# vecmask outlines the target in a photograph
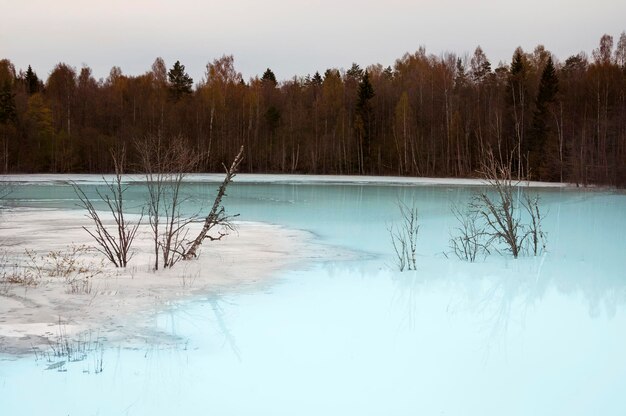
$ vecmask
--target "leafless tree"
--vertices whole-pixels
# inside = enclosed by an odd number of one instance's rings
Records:
[[[183,203],[188,199],[181,194],[181,186],[185,177],[191,172],[195,171],[203,156],[186,145],[182,137],[175,137],[169,140],[165,140],[159,135],[151,135],[135,142],[141,163],[141,168],[145,175],[148,194],[148,216],[153,238],[155,259],[154,269],[159,270],[159,258],[162,258],[164,268],[172,267],[181,259],[187,242],[188,226],[197,220],[197,215],[183,216],[181,210]]]
[[[545,248],[545,235],[541,227],[542,216],[538,195],[530,195],[520,181],[512,179],[512,157],[505,164],[495,157],[492,152],[488,151],[482,165],[481,173],[488,184],[487,188],[474,194],[469,204],[467,212],[452,209],[454,214],[461,224],[460,235],[452,239],[452,247],[458,257],[473,261],[479,251],[489,252],[489,247],[493,247],[493,242],[503,244],[515,259],[524,251],[526,241],[530,241],[530,250],[536,255]],[[522,222],[523,210],[529,215],[530,223]],[[473,244],[478,244],[468,255],[466,249],[471,248]]]
[[[475,194],[470,204],[470,211],[484,221],[485,231],[493,240],[504,243],[515,259],[519,256],[526,234],[522,225],[519,211],[517,207],[515,196],[519,182],[512,179],[511,158],[508,163],[501,163],[489,150],[482,165],[481,172],[489,186],[487,190],[481,191]]]
[[[390,225],[388,229],[396,256],[397,264],[400,271],[417,269],[416,259],[417,239],[419,230],[418,217],[418,210],[413,202],[410,206],[401,201],[397,203],[401,216],[401,221],[398,226]]]
[[[223,197],[226,196],[226,189],[236,174],[239,166],[243,159],[244,145],[240,149],[229,168],[223,165],[226,175],[218,190],[217,196],[214,200],[211,210],[204,220],[203,228],[195,239],[188,244],[182,256],[186,260],[197,257],[197,251],[204,240],[208,238],[212,241],[219,240],[225,236],[229,230],[233,230],[232,219],[236,216],[227,215],[222,202]],[[217,236],[213,236],[208,233],[216,227],[221,227]]]
[[[112,263],[117,267],[126,267],[133,255],[131,248],[143,216],[143,211],[138,221],[134,222],[126,220],[124,202],[124,195],[128,187],[124,184],[122,179],[126,155],[125,148],[123,147],[117,151],[111,150],[115,170],[115,174],[112,180],[103,179],[107,190],[106,194],[97,190],[98,197],[104,202],[113,218],[115,224],[111,227],[106,225],[91,200],[76,182],[71,182],[80,202],[80,206],[87,210],[86,216],[92,221],[95,228],[91,230],[87,227],[83,227],[96,241],[98,250]]]

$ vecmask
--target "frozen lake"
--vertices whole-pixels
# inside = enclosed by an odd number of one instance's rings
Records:
[[[626,384],[626,261],[626,194],[608,191],[581,191],[568,188],[537,188],[547,215],[543,226],[548,236],[547,253],[539,257],[525,256],[517,260],[496,254],[469,264],[449,254],[450,230],[457,224],[450,212],[450,203],[467,201],[475,187],[450,184],[435,185],[292,182],[266,183],[259,175],[230,185],[226,205],[229,211],[241,213],[241,220],[266,222],[313,232],[317,241],[357,252],[356,260],[335,262],[323,261],[283,271],[263,289],[252,293],[213,295],[179,304],[159,314],[155,326],[181,338],[177,348],[148,345],[130,350],[110,345],[83,361],[68,364],[66,372],[44,370],[49,363],[30,357],[0,360],[0,415],[171,415],[176,414],[267,415],[626,415],[623,389]],[[419,210],[418,271],[400,273],[396,269],[387,226],[399,220],[397,200],[414,201]],[[19,184],[8,201],[16,207],[76,209],[73,189],[57,180]],[[191,196],[213,191],[216,183],[190,181],[184,188]],[[138,207],[144,198],[140,183],[130,185],[129,206]],[[187,208],[191,213],[200,206],[200,199],[191,199]],[[103,372],[92,371],[101,359]]]

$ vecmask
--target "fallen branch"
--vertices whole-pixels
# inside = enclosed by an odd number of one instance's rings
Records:
[[[243,157],[244,146],[241,146],[240,150],[229,168],[224,167],[226,172],[224,180],[218,189],[218,193],[215,199],[211,210],[205,219],[203,227],[199,234],[188,246],[183,255],[183,260],[188,260],[197,257],[197,250],[205,239],[215,240],[219,240],[227,234],[223,232],[219,232],[219,237],[213,237],[208,234],[215,226],[220,226],[229,230],[234,229],[230,221],[238,215],[230,216],[226,215],[225,209],[221,203],[223,198],[226,194],[226,189],[236,174]]]

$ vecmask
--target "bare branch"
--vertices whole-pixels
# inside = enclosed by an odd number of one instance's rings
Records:
[[[417,246],[417,238],[419,230],[418,217],[418,211],[413,202],[410,207],[406,203],[399,201],[398,206],[401,216],[401,224],[395,228],[392,224],[388,229],[396,256],[397,264],[400,271],[407,270],[417,270],[416,254]]]
[[[547,234],[542,230],[542,223],[543,217],[539,207],[540,199],[538,195],[530,195],[529,193],[525,192],[523,196],[522,204],[530,218],[530,222],[527,227],[527,234],[530,250],[536,256],[546,249]]]

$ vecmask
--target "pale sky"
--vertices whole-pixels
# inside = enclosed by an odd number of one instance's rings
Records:
[[[591,53],[604,33],[614,36],[616,42],[621,32],[626,30],[626,0],[522,0],[512,1],[481,0],[473,1],[451,0],[296,0],[290,1],[268,0],[201,1],[197,0],[109,0],[105,1],[75,0],[0,0],[0,58],[9,58],[19,70],[31,65],[40,77],[45,79],[56,63],[64,62],[79,69],[84,65],[91,67],[96,78],[106,78],[112,66],[119,66],[124,74],[138,75],[148,71],[157,56],[163,57],[169,69],[176,60],[181,61],[196,83],[203,77],[206,64],[224,54],[234,54],[236,68],[247,78],[261,74],[269,66],[280,81],[333,67],[349,68],[354,61],[363,67],[377,63],[391,65],[406,52],[414,52],[423,44],[428,53],[440,54],[447,51],[459,54],[471,53],[480,44],[495,68],[499,60],[508,62],[517,45],[528,51],[540,43],[562,60],[580,51]]]

